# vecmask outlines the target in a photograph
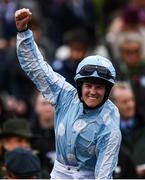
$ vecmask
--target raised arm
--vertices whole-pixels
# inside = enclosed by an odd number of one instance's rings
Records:
[[[55,104],[56,104],[56,101],[62,101],[62,102],[66,101],[68,95],[73,94],[72,92],[75,92],[75,89],[69,84],[68,84],[62,76],[53,71],[51,67],[44,60],[36,44],[33,39],[32,31],[28,29],[28,24],[32,18],[32,14],[29,9],[24,8],[17,11],[16,10],[15,17],[16,27],[18,31],[17,38],[17,53],[20,64],[22,68],[36,85],[39,91],[43,92],[42,93],[50,103]]]

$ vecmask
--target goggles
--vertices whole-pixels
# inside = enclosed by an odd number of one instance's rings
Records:
[[[83,67],[82,67],[80,71],[77,73],[83,76],[87,76],[91,75],[96,71],[99,76],[106,79],[113,79],[114,80],[115,79],[112,75],[111,73],[106,67],[94,65],[87,65]]]

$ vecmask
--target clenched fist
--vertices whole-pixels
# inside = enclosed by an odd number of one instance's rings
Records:
[[[29,22],[30,22],[32,15],[32,14],[29,9],[28,9],[22,8],[24,9],[20,9],[15,12],[15,19],[16,27],[18,31],[22,31],[26,29]]]

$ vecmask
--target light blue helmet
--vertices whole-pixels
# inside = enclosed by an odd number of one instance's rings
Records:
[[[94,55],[96,56],[89,56],[83,59],[79,64],[77,68],[75,77],[75,81],[83,79],[88,77],[89,78],[93,77],[96,78],[103,79],[113,84],[115,83],[116,73],[114,68],[110,60],[99,55]],[[107,74],[109,75],[105,77],[101,76],[100,75],[97,71],[97,69],[91,74],[83,74],[85,75],[80,74],[80,72],[86,65],[90,65],[106,68],[110,74],[111,75]]]
[[[99,55],[94,55],[96,56],[89,56],[83,59],[79,64],[77,68],[75,78],[74,77],[77,87],[78,95],[80,100],[82,101],[82,97],[81,99],[82,94],[81,90],[82,82],[85,81],[93,81],[104,84],[106,88],[106,92],[105,93],[104,98],[101,103],[97,106],[95,108],[102,106],[108,98],[110,92],[112,87],[115,83],[116,73],[114,68],[110,60]],[[85,104],[84,101],[83,103]]]

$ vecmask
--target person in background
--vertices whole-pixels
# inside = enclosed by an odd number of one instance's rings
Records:
[[[56,52],[56,58],[53,62],[52,65],[53,69],[67,79],[66,80],[66,81],[75,86],[75,82],[74,79],[76,68],[81,60],[86,56],[91,46],[89,38],[89,36],[85,30],[80,28],[76,28],[67,32],[64,37],[65,37],[64,39],[65,45],[59,47]],[[63,56],[62,58],[62,54],[64,54]]]
[[[143,54],[145,58],[145,48],[144,50],[145,44],[144,45],[145,35],[145,27],[143,22],[140,16],[140,10],[134,6],[131,6],[129,5],[122,8],[120,15],[118,15],[115,17],[114,17],[112,21],[108,27],[108,31],[106,34],[106,40],[108,43],[112,52],[113,57],[117,59],[118,53],[116,44],[118,40],[118,37],[123,33],[138,33],[142,37],[143,43]]]
[[[137,176],[134,175],[136,174],[130,173],[130,178],[134,179],[134,178],[138,177],[139,178],[145,178],[145,169],[143,168],[145,164],[145,154],[144,156],[145,146],[144,142],[145,140],[145,126],[144,119],[143,119],[137,114],[135,109],[136,103],[135,101],[133,92],[130,86],[127,82],[118,82],[112,89],[110,96],[110,97],[114,103],[115,103],[119,110],[120,114],[120,127],[122,135],[122,142],[121,147],[125,150],[132,160],[134,164],[136,172],[137,172]],[[131,168],[127,169],[129,170],[127,174],[129,177],[129,173],[131,169]],[[130,161],[126,162],[128,167],[129,167],[129,162]],[[127,175],[126,177],[123,178],[127,178]],[[121,158],[120,161],[122,160]]]
[[[30,149],[19,148],[15,148],[14,150],[9,151],[5,153],[4,158],[4,170],[5,178],[10,179],[37,179],[38,174],[41,168],[40,161],[38,157],[34,154],[33,153]]]
[[[137,113],[145,119],[145,110],[144,112],[145,106],[145,97],[144,93],[145,89],[145,63],[143,55],[143,40],[142,36],[138,33],[137,33],[131,32],[133,33],[124,33],[118,37],[118,43],[115,45],[118,46],[119,52],[119,56],[117,60],[116,58],[116,68],[118,71],[117,80],[125,80],[129,82],[133,91],[135,97],[136,105],[136,109]],[[118,66],[118,70],[117,68]]]
[[[63,42],[63,37],[65,33],[74,28],[79,27],[83,29],[88,32],[91,38],[91,41],[94,41],[95,31],[96,30],[95,25],[95,21],[96,21],[94,9],[93,5],[93,1],[83,0],[63,0],[55,1],[45,0],[45,2],[42,2],[38,0],[39,6],[40,7],[39,12],[41,12],[43,16],[44,21],[42,23],[46,26],[42,26],[42,30],[46,32],[48,37],[55,43],[57,47],[61,45]],[[33,18],[35,15],[35,11],[33,11]],[[28,8],[32,10],[32,8],[27,7]],[[20,6],[22,7],[26,7],[26,6]]]
[[[7,120],[3,123],[1,134],[0,132],[0,138],[2,142],[3,146],[3,148],[7,151],[12,150],[17,147],[30,148],[31,146],[32,132],[31,134],[30,124],[26,119],[16,118],[12,118]]]
[[[26,119],[14,118],[9,118],[11,119],[6,119],[2,125],[2,127],[0,133],[1,150],[0,159],[0,163],[1,169],[3,169],[4,161],[4,153],[8,151],[14,150],[15,148],[20,147],[26,149],[31,149],[31,145],[32,135],[30,128],[30,124],[29,123]],[[3,171],[0,175],[0,178],[3,178]]]
[[[135,164],[134,164],[132,156],[129,153],[125,147],[121,146],[120,149],[118,162],[117,166],[114,171],[113,174],[113,179],[136,179],[138,177],[137,174]]]
[[[115,82],[116,73],[111,61],[99,55],[93,56],[89,56],[83,59],[79,64],[76,71],[75,80],[77,85],[77,89],[66,81],[64,77],[54,71],[49,64],[45,61],[33,39],[32,32],[27,26],[29,21],[31,20],[32,14],[29,9],[22,8],[15,12],[15,21],[18,32],[17,37],[17,53],[20,64],[27,74],[36,85],[48,102],[54,105],[55,109],[54,121],[56,141],[56,158],[53,169],[51,173],[51,179],[111,179],[113,171],[117,164],[121,139],[121,135],[119,127],[119,113],[117,108],[108,98],[111,89]]]
[[[33,149],[37,150],[38,152],[39,158],[40,158],[43,171],[43,178],[47,178],[49,177],[52,170],[55,159],[55,141],[54,122],[54,107],[44,99],[40,92],[36,91],[35,93],[34,91],[34,96],[32,99],[33,102],[34,116],[32,120],[31,127],[31,131],[33,135],[34,139],[33,137],[32,145]]]

